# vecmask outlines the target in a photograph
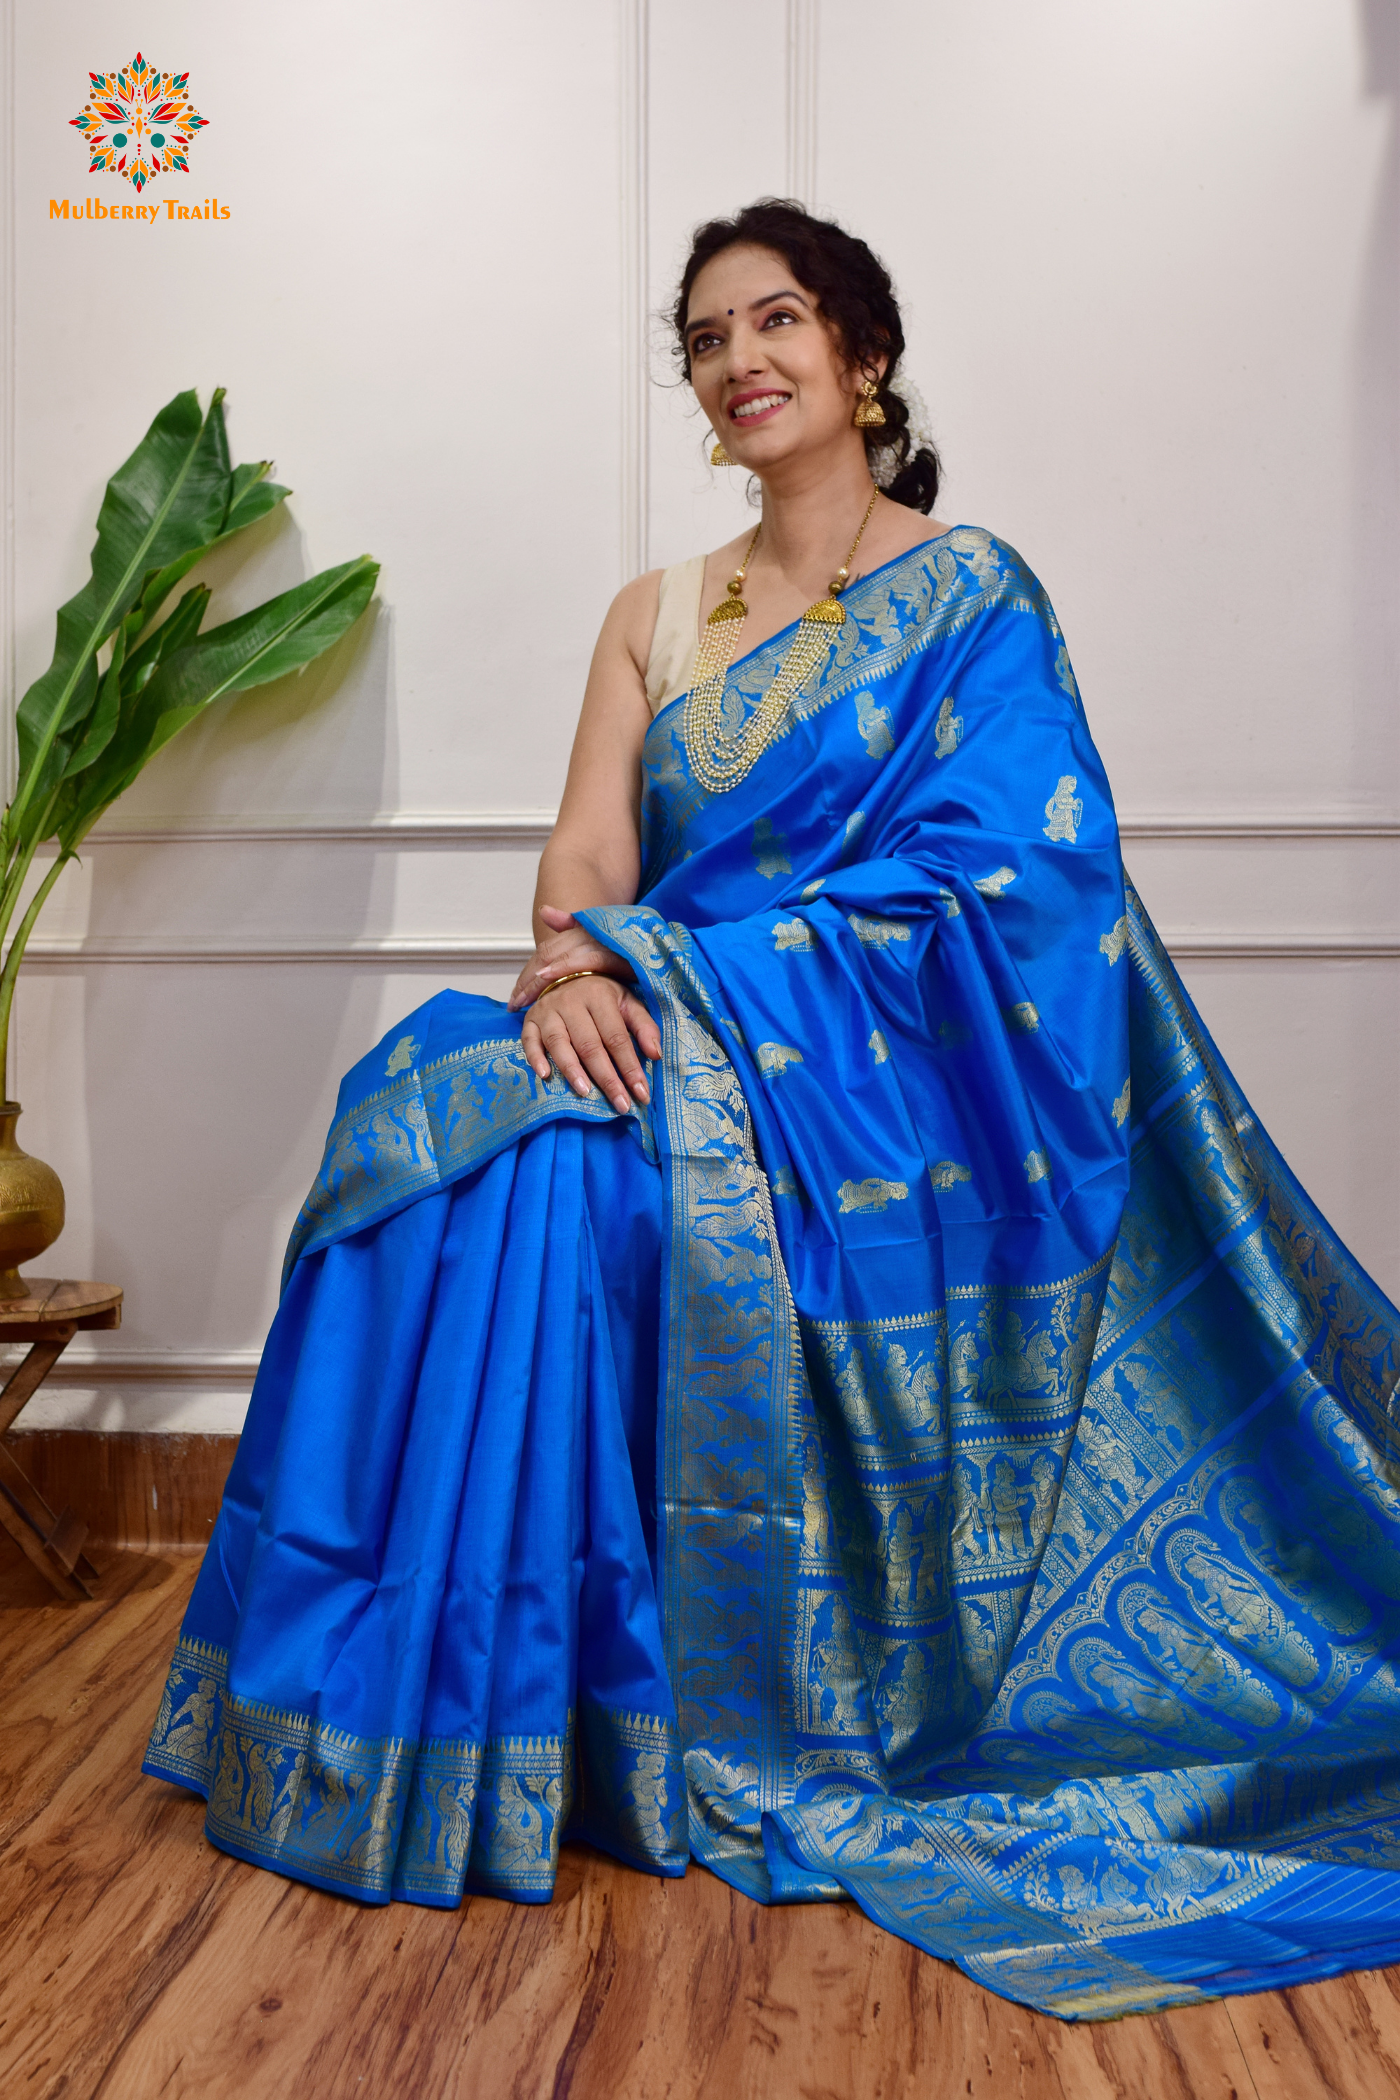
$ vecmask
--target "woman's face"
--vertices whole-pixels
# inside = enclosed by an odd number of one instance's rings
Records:
[[[784,258],[767,248],[741,244],[722,251],[699,271],[691,291],[686,326],[692,382],[699,404],[732,459],[762,475],[801,454],[820,453],[850,445],[863,452],[863,441],[851,422],[862,375],[848,367],[812,296],[797,282]]]

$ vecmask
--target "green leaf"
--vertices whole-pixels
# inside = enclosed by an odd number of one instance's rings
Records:
[[[196,585],[183,595],[174,612],[127,656],[121,682],[124,697],[132,698],[141,691],[163,658],[186,646],[194,639],[211,593],[207,585]]]
[[[118,712],[104,749],[109,763],[86,780],[79,776],[88,770],[75,762],[81,753],[75,753],[63,778],[49,821],[52,834],[58,836],[69,852],[114,797],[112,778],[124,776],[121,753],[132,740],[142,693],[164,658],[174,656],[194,640],[211,593],[207,585],[196,585],[184,594],[173,613],[119,666]],[[119,644],[125,633],[125,627],[117,631]],[[125,785],[136,775],[125,776]],[[108,750],[115,740],[116,750]]]
[[[192,548],[162,569],[147,572],[136,608],[126,618],[128,644],[143,633],[169,593],[214,546],[219,545],[278,506],[292,492],[286,487],[263,480],[271,462],[235,467],[230,480],[230,495],[220,530],[208,543]]]
[[[285,501],[291,490],[265,480],[270,461],[235,467],[230,478],[229,496],[220,530],[208,543],[191,549],[163,569],[147,572],[138,603],[125,622],[128,646],[142,634],[170,592],[208,552]]]
[[[170,592],[210,549],[211,542],[191,549],[164,568],[149,571],[144,579],[140,596],[134,609],[127,616],[123,624],[126,630],[128,647],[143,633]]]
[[[270,681],[306,665],[339,639],[370,602],[378,573],[378,564],[366,556],[323,572],[223,626],[213,629],[163,666],[145,697],[147,708],[163,712],[197,710],[219,698]]]
[[[273,462],[265,461],[250,465],[241,465],[234,469],[226,513],[218,539],[222,540],[268,513],[288,497],[290,489],[265,479]]]
[[[65,851],[73,851],[104,809],[128,787],[156,752],[215,701],[286,675],[318,657],[338,641],[370,603],[379,566],[367,556],[319,574],[243,616],[162,655],[158,668],[127,710],[99,763],[65,792],[56,832]],[[185,601],[170,620],[179,620]]]
[[[78,727],[95,699],[92,663],[98,649],[143,594],[151,574],[206,546],[218,532],[227,508],[231,474],[222,411],[223,389],[217,389],[206,413],[192,390],[176,396],[155,419],[141,443],[108,483],[98,522],[90,578],[79,593],[59,610],[54,661],[23,697],[16,720],[19,755],[18,785],[5,825],[6,846],[11,849],[23,838],[26,813],[48,797],[69,753],[64,734]]]
[[[255,462],[230,469],[219,389],[207,417],[200,419],[195,394],[182,395],[164,409],[136,453],[111,481],[100,517],[92,577],[86,590],[60,612],[58,644],[50,671],[27,694],[18,715],[19,781],[15,799],[0,828],[6,859],[25,854],[52,822],[51,796],[71,771],[85,770],[112,733],[111,696],[102,688],[100,724],[91,718],[100,692],[92,661],[107,634],[120,629],[125,650],[138,659],[139,683],[149,676],[170,638],[150,652],[133,648],[170,593],[208,551],[284,502],[289,490],[267,480],[271,462]],[[123,543],[122,526],[142,525],[142,501],[155,532],[124,534],[136,549],[116,580],[121,589],[101,595],[114,581],[113,562]],[[180,478],[179,441],[188,447],[192,428],[195,440],[177,502],[167,507],[162,524],[160,472],[172,483]],[[167,553],[173,536],[186,542],[170,559],[144,568],[132,602],[131,582],[141,558]]]
[[[121,712],[123,667],[125,651],[125,628],[122,624],[116,631],[111,662],[101,681],[95,701],[85,723],[81,737],[68,760],[65,770],[65,780],[93,765],[106,749],[117,729]]]

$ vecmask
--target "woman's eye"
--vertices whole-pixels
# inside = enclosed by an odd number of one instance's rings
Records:
[[[720,339],[715,334],[702,334],[692,339],[691,348],[692,357],[703,354],[716,345]]]
[[[776,322],[787,323],[793,323],[796,317],[789,313],[780,311],[776,311],[768,316],[763,324],[765,328]]]

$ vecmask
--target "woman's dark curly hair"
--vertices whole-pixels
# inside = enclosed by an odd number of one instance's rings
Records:
[[[695,232],[672,313],[681,367],[688,381],[691,366],[684,332],[691,291],[699,271],[719,253],[737,244],[760,246],[781,254],[801,288],[814,295],[822,317],[833,327],[845,357],[874,377],[874,361],[882,354],[889,358],[877,395],[886,423],[863,433],[872,470],[890,498],[926,514],[932,511],[940,485],[941,461],[931,445],[913,446],[907,405],[891,386],[906,343],[890,275],[866,243],[830,221],[818,219],[794,201],[764,197],[730,218],[709,221]],[[893,451],[895,472],[888,479],[891,462],[877,455]]]

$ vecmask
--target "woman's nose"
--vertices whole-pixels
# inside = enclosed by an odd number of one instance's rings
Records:
[[[746,327],[736,330],[729,343],[726,361],[726,376],[731,378],[746,377],[764,368],[764,361],[761,343],[755,331]]]

